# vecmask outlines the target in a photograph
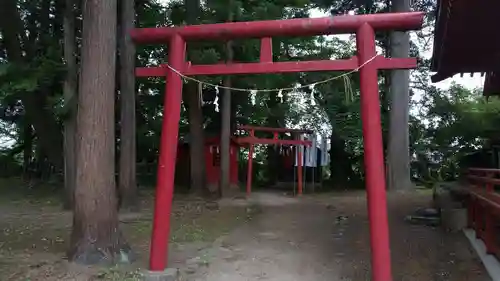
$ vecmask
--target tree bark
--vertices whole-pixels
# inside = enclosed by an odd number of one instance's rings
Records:
[[[23,124],[23,142],[24,146],[23,147],[23,176],[26,180],[30,178],[30,169],[32,160],[33,152],[33,131],[31,123],[30,123],[24,117]]]
[[[206,174],[204,154],[205,137],[203,125],[203,115],[200,97],[197,85],[191,82],[186,87],[186,91],[188,107],[190,136],[190,169],[191,175],[190,188],[192,192],[205,196],[209,194],[206,184]],[[186,24],[196,24],[198,21],[198,17],[200,6],[199,0],[183,0],[186,8]]]
[[[209,192],[206,186],[206,174],[204,154],[204,146],[205,140],[203,124],[203,117],[200,98],[199,97],[197,87],[194,83],[189,83],[186,88],[187,101],[189,105],[188,108],[190,136],[189,140],[190,142],[190,169],[191,173],[190,180],[190,190],[194,193],[204,196],[207,196]]]
[[[350,156],[348,152],[346,152],[346,143],[344,139],[339,135],[335,128],[335,124],[331,127],[333,128],[330,137],[330,142],[331,146],[330,151],[330,159],[335,159],[335,161],[330,161],[330,178],[336,187],[345,189],[355,187],[358,182],[359,184],[359,178],[355,174],[353,170],[353,164]]]
[[[136,174],[136,107],[135,70],[135,46],[131,40],[130,35],[130,31],[134,28],[135,18],[135,0],[123,1],[121,5],[121,24],[120,47],[120,109],[121,118],[120,127],[119,189],[121,198],[121,207],[134,210],[138,208],[138,200]]]
[[[64,83],[63,94],[67,109],[64,122],[64,182],[65,192],[64,209],[72,209],[74,201],[74,192],[76,169],[75,152],[76,154],[76,113],[77,77],[76,47],[75,26],[74,0],[66,0],[65,4],[64,21],[63,25],[64,33],[64,58],[66,66],[66,75]]]
[[[114,126],[115,108],[115,97],[117,5],[116,0],[85,0],[83,11],[83,23],[81,57],[81,78],[78,97],[77,128],[77,152],[76,157],[77,167],[75,191],[75,202],[70,249],[68,253],[71,261],[84,264],[96,264],[114,262],[129,262],[130,249],[125,242],[119,227],[115,181],[115,130]]]
[[[268,180],[267,184],[271,186],[275,185],[277,183],[279,171],[279,160],[278,145],[268,145],[266,151],[267,149],[267,166]],[[282,122],[284,118],[283,113],[279,108],[277,93],[269,93],[269,98],[267,101],[267,111],[268,109],[267,126],[272,128],[281,127]],[[305,167],[303,171],[306,171]]]
[[[402,190],[411,188],[410,171],[409,140],[409,130],[408,126],[409,116],[409,70],[393,70],[390,79],[391,83],[390,87],[391,101],[389,137],[388,154],[388,185],[390,189],[397,189]],[[409,56],[410,43],[409,34],[405,32],[391,32],[390,39],[390,52],[392,57],[400,58]],[[403,12],[410,11],[410,0],[392,1],[392,12]]]
[[[230,154],[231,132],[231,89],[224,89],[222,104],[221,127],[221,167],[220,188],[222,196],[225,196],[230,190]],[[228,40],[225,47],[226,55],[226,63],[231,63],[233,59],[233,40]],[[228,22],[233,22],[232,0],[228,0]],[[224,80],[224,87],[230,87],[232,86],[231,76],[228,75]]]

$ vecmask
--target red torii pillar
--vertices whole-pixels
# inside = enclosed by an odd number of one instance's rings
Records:
[[[218,75],[297,72],[316,71],[345,71],[359,68],[361,89],[361,112],[362,116],[367,198],[370,224],[372,272],[372,281],[392,281],[385,184],[384,165],[381,130],[381,121],[377,70],[382,69],[407,69],[416,67],[416,58],[386,58],[376,55],[374,30],[413,30],[421,28],[424,14],[419,12],[361,15],[349,15],[310,19],[308,18],[284,20],[244,22],[187,26],[181,27],[141,28],[132,30],[131,37],[135,43],[148,44],[169,42],[169,66],[184,75]],[[165,105],[161,139],[150,260],[150,271],[163,271],[166,265],[175,169],[176,148],[177,144],[182,90],[182,79],[178,74],[166,66],[147,68],[138,68],[136,72],[137,76],[155,76],[166,77]],[[271,36],[313,36],[356,32],[357,46],[357,56],[344,60],[335,60],[292,62],[272,62]],[[261,61],[256,63],[238,63],[207,65],[193,65],[185,61],[186,41],[193,40],[224,40],[240,38],[261,38]],[[365,63],[374,58],[371,62]]]

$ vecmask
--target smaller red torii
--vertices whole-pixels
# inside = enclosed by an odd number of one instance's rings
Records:
[[[239,144],[249,144],[249,151],[247,173],[247,184],[246,188],[247,196],[249,196],[251,192],[253,163],[253,149],[255,144],[265,144],[288,145],[298,145],[311,146],[312,142],[308,140],[294,139],[293,140],[279,139],[279,133],[291,133],[292,135],[303,134],[305,133],[310,134],[314,132],[311,130],[280,128],[260,127],[254,126],[242,125],[237,128],[250,134],[246,137],[238,137],[234,140]],[[302,195],[302,151],[297,148],[296,160],[297,158],[297,167],[298,195]],[[255,132],[257,131],[273,133],[273,138],[263,138],[255,137]]]

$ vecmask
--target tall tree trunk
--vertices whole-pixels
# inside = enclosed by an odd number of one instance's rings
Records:
[[[37,168],[35,168],[35,172],[37,180],[42,180],[46,174],[46,167],[45,169],[46,161],[46,156],[41,146],[37,144],[35,152],[35,161],[36,165],[33,165]],[[36,141],[39,142],[39,140]]]
[[[136,112],[135,71],[135,46],[131,40],[130,35],[130,31],[134,28],[135,18],[135,0],[123,1],[121,5],[121,24],[120,47],[120,112],[121,116],[120,129],[120,145],[119,188],[121,199],[121,208],[136,209],[138,204],[136,173]]]
[[[203,117],[201,103],[196,84],[191,83],[186,86],[186,91],[188,106],[190,137],[190,144],[190,190],[195,193],[206,197],[209,193],[206,184],[206,172],[204,154],[204,145],[205,141],[203,123]]]
[[[230,184],[230,154],[231,132],[231,89],[224,89],[222,104],[221,125],[221,173],[220,188],[222,196],[228,193],[231,187]],[[226,55],[226,63],[231,63],[233,59],[233,40],[228,40],[225,47]],[[232,4],[233,0],[228,0],[228,22],[233,22],[233,17]],[[232,86],[231,76],[228,75],[224,80],[224,87],[230,87]]]
[[[81,73],[81,82],[79,87],[77,121],[77,152],[76,157],[77,167],[73,224],[69,254],[69,258],[73,261],[85,264],[92,264],[128,261],[130,249],[126,244],[119,228],[115,180],[115,130],[114,125],[115,111],[115,96],[117,5],[116,0],[85,0],[83,11],[83,19]]]
[[[187,101],[188,105],[190,136],[190,178],[191,180],[190,185],[191,190],[195,193],[206,196],[209,192],[206,186],[206,172],[204,154],[204,150],[205,140],[203,124],[203,112],[202,112],[200,96],[198,92],[198,86],[193,83],[189,83],[186,88]],[[196,24],[198,21],[198,17],[200,6],[200,0],[184,0],[187,15],[186,20],[186,24]],[[188,52],[188,58],[190,55]]]
[[[409,132],[408,124],[409,118],[409,70],[393,70],[390,79],[391,83],[390,87],[391,101],[388,156],[388,181],[390,189],[409,189],[412,185],[410,179]],[[408,32],[392,32],[390,36],[390,52],[392,57],[400,58],[409,56],[410,41]],[[410,0],[401,0],[397,1],[392,1],[392,12],[405,12],[410,11]]]
[[[23,121],[23,145],[24,143],[23,150],[23,175],[25,179],[29,179],[30,175],[30,171],[33,154],[33,129],[31,123],[30,124],[26,118],[24,118]]]
[[[346,150],[346,142],[338,133],[333,124],[332,127],[332,132],[330,136],[330,142],[331,146],[330,151],[330,159],[335,159],[335,161],[330,161],[330,180],[334,183],[335,187],[342,188],[348,188],[355,187],[359,180],[355,174],[353,170],[353,164],[349,154]]]
[[[76,114],[77,76],[76,48],[74,0],[66,0],[65,7],[63,29],[64,27],[64,58],[66,65],[66,76],[63,90],[64,98],[67,108],[64,123],[64,178],[65,196],[64,205],[65,209],[72,209],[74,201],[74,190],[76,170],[76,163],[75,158],[76,148],[75,144],[76,140]]]
[[[280,110],[278,100],[277,93],[274,92],[269,94],[269,98],[267,101],[267,107],[268,113],[267,122],[267,126],[273,128],[281,127],[283,123],[283,119],[284,115],[282,110]],[[267,145],[267,168],[268,182],[266,182],[270,185],[274,185],[277,183],[279,171],[279,160],[278,145]],[[303,169],[306,171],[306,168]]]

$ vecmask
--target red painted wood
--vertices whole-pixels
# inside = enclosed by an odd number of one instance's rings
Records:
[[[187,76],[203,75],[246,74],[286,73],[303,72],[330,71],[340,71],[353,70],[359,66],[357,57],[352,57],[354,58],[343,60],[318,61],[282,62],[270,62],[218,64],[206,65],[191,65],[187,64],[178,70]],[[388,58],[378,57],[369,63],[374,65],[379,69],[410,69],[416,67],[417,63],[416,58]],[[168,71],[168,66],[160,66],[158,67],[140,67],[136,68],[136,76],[141,77],[160,77],[165,76]]]
[[[136,67],[135,72],[136,77],[165,77],[169,70],[167,67],[163,66],[159,67]]]
[[[303,191],[302,182],[303,184],[303,179],[302,175],[303,173],[303,169],[302,165],[303,159],[302,151],[299,147],[299,149],[297,149],[297,178],[298,190],[298,194],[299,196],[302,195]]]
[[[489,177],[479,176],[470,175],[466,178],[471,182],[479,183],[483,184],[487,184],[500,185],[500,179],[493,178]]]
[[[168,257],[168,239],[170,232],[170,223],[174,186],[175,166],[178,140],[178,136],[182,96],[182,79],[175,73],[169,72],[167,76],[166,89],[161,136],[160,151],[157,176],[157,180],[152,236],[151,241],[150,262],[149,266],[152,271],[160,271],[164,270]],[[174,67],[180,67],[184,62],[186,49],[184,40],[179,36],[174,36],[170,42],[169,63]]]
[[[233,145],[230,148],[230,182],[231,184],[236,186],[239,182],[238,175],[238,170],[239,150],[239,146]]]
[[[250,143],[249,148],[248,162],[247,169],[247,182],[246,191],[247,197],[250,196],[252,188],[252,176],[253,170],[252,172],[253,164],[253,151],[254,147],[252,143],[251,145]],[[250,137],[253,137],[254,135],[254,131],[252,130],[250,130]]]
[[[495,174],[500,174],[500,169],[488,168],[470,168],[468,169],[469,173],[480,172],[487,172]]]
[[[257,126],[241,125],[237,127],[237,128],[241,130],[250,130],[266,132],[270,132],[287,133],[304,133],[311,134],[315,132],[312,130],[300,129],[280,128],[263,127]]]
[[[254,22],[238,22],[185,26],[181,27],[137,28],[131,32],[131,37],[134,42],[143,44],[160,43],[167,43],[174,34],[178,34],[186,40],[222,40],[242,38],[255,38],[285,36],[310,36],[331,34],[354,33],[365,23],[370,25],[376,30],[391,30],[396,29],[404,31],[420,29],[423,22],[424,13],[420,12],[411,12],[407,13],[384,13],[364,15],[344,15],[320,18],[306,18],[282,20],[252,21]]]
[[[263,63],[268,63],[273,61],[272,43],[272,39],[270,37],[266,37],[261,39],[260,50],[260,62]]]
[[[483,229],[484,225],[483,216],[483,206],[480,201],[476,206],[476,229],[475,227],[476,234],[476,238],[479,239],[483,240]]]
[[[484,242],[486,246],[486,250],[487,254],[495,254],[497,246],[496,245],[496,240],[495,217],[493,213],[485,211],[485,225],[484,238]]]
[[[498,184],[498,179],[492,178],[494,174],[500,173],[500,170],[494,169],[469,169],[468,172],[467,179],[473,184],[481,183],[480,188],[470,184],[467,190],[469,191],[468,212],[468,225],[474,229],[476,233],[476,237],[484,241],[486,248],[488,254],[497,254],[498,248],[496,241],[496,222],[499,215],[500,217],[500,195],[496,193],[492,187],[494,184]],[[475,176],[475,174],[483,175],[487,176]]]
[[[293,168],[295,163],[295,153],[293,149],[290,149],[290,150],[286,152],[286,154],[282,156],[283,158],[283,165],[285,169]]]
[[[220,158],[220,141],[215,144],[207,144],[205,147],[206,174],[207,179],[207,183],[212,186],[219,186],[221,173],[220,168],[220,160],[218,161],[215,159]],[[230,184],[238,184],[238,169],[237,171],[238,164],[238,160],[239,146],[232,142],[230,146]]]
[[[265,144],[270,145],[268,144],[281,145],[300,145],[311,146],[313,142],[306,140],[298,140],[276,139],[270,139],[254,137],[239,137],[235,139],[235,141],[240,144]]]
[[[392,281],[390,246],[389,241],[389,228],[387,210],[385,173],[383,152],[381,119],[377,67],[372,64],[366,64],[360,71],[361,114],[363,134],[364,156],[368,210],[370,225],[371,260],[372,268],[372,279],[375,281]],[[376,52],[374,28],[367,24],[363,24],[359,29],[356,36],[357,42],[357,50],[360,64],[370,59]]]
[[[341,71],[354,69],[358,66],[356,58],[350,58],[352,59],[325,61],[311,61],[289,62],[280,62],[262,63],[258,62],[254,63],[240,63],[224,64],[202,65],[197,65],[185,66],[184,73],[189,76],[198,75],[212,75],[235,74],[255,74],[278,73],[310,72],[321,71]]]
[[[479,201],[485,202],[491,205],[497,205],[500,210],[500,194],[493,192],[486,191],[484,188],[476,187],[470,187],[469,189],[469,193],[473,194],[475,196],[479,199]]]
[[[206,171],[207,183],[211,186],[218,187],[220,182],[220,177],[221,173],[220,168],[220,162],[216,161],[217,158],[220,157],[220,138],[218,137],[206,139],[205,146],[205,157]],[[238,155],[240,146],[236,143],[234,138],[232,138],[230,144],[230,183],[236,185],[238,184]]]

